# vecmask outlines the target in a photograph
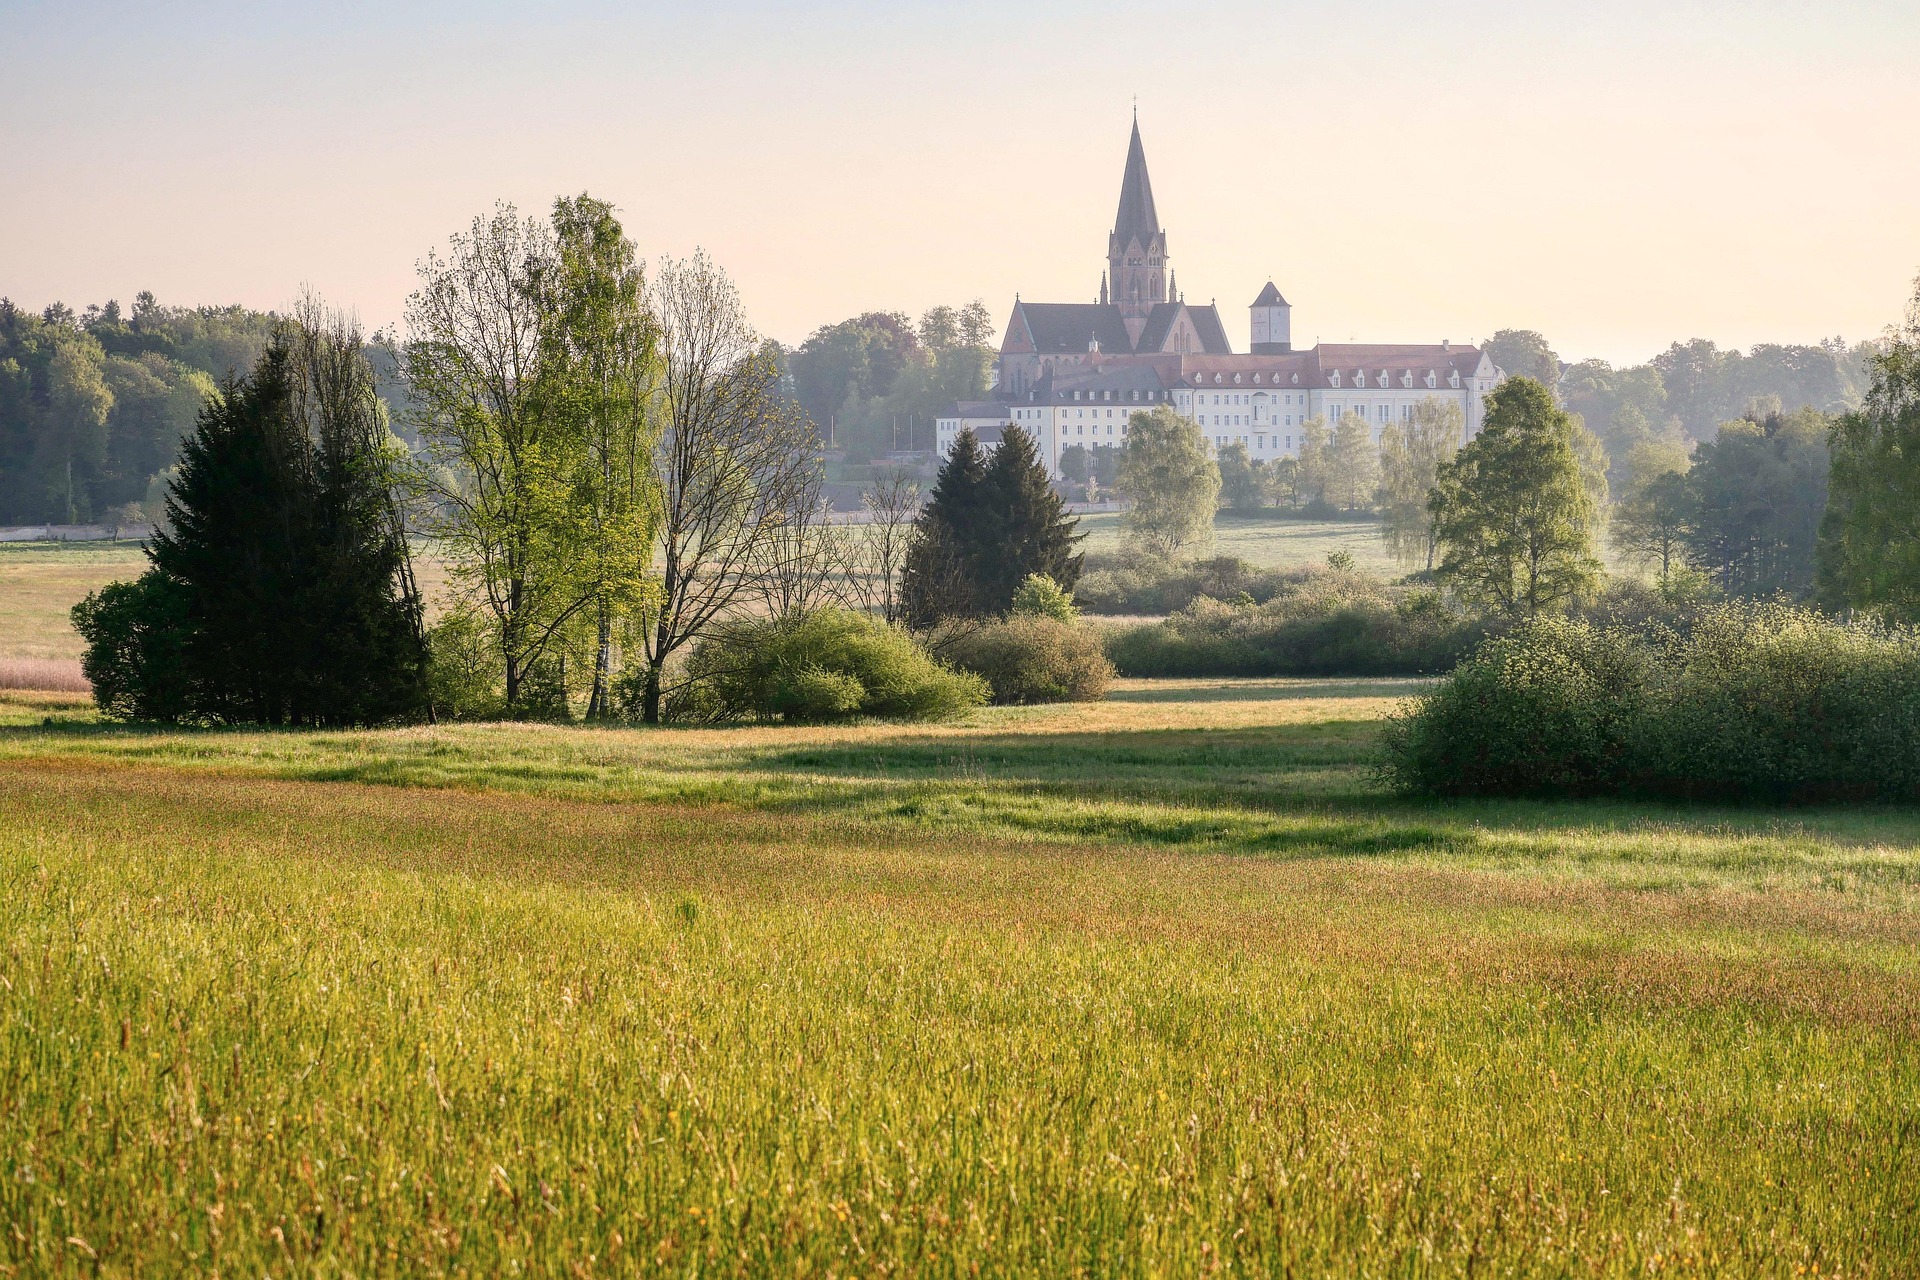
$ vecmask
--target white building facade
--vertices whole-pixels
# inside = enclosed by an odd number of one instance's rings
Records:
[[[1100,300],[1092,304],[1034,304],[1017,300],[1003,337],[991,399],[954,405],[936,419],[937,449],[944,459],[962,430],[973,430],[983,444],[997,444],[1007,426],[1019,426],[1033,437],[1056,480],[1061,456],[1069,447],[1121,447],[1131,413],[1166,405],[1194,421],[1214,448],[1241,443],[1256,460],[1298,455],[1305,422],[1318,418],[1330,427],[1352,412],[1367,420],[1377,442],[1386,425],[1408,420],[1423,399],[1456,405],[1470,439],[1484,422],[1484,398],[1504,375],[1479,348],[1454,344],[1324,344],[1297,352],[1291,345],[1291,307],[1270,281],[1250,305],[1251,352],[1233,353],[1215,307],[1186,305],[1170,268],[1165,229],[1159,227],[1136,120]]]

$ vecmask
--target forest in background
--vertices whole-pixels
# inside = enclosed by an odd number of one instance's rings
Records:
[[[163,305],[143,290],[128,312],[113,300],[78,313],[58,302],[36,315],[0,298],[0,524],[140,523],[158,513],[163,477],[205,398],[231,370],[249,368],[264,347],[279,317],[239,306],[186,308]],[[1879,343],[1759,344],[1744,352],[1701,339],[1673,345],[1643,365],[1617,368],[1598,360],[1566,363],[1539,333],[1503,329],[1484,344],[1506,373],[1531,375],[1549,385],[1607,449],[1616,493],[1627,489],[1626,461],[1637,443],[1712,441],[1725,421],[1808,407],[1831,414],[1859,407],[1869,381],[1866,362]],[[896,448],[932,448],[934,415],[952,401],[985,397],[992,379],[996,324],[979,300],[961,307],[935,306],[915,322],[902,312],[870,312],[819,328],[796,347],[777,347],[784,393],[795,398],[847,462],[862,463]],[[385,403],[397,410],[405,391],[394,376],[398,355],[391,339],[376,332],[366,349]]]

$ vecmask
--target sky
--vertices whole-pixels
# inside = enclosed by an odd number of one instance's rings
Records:
[[[1705,336],[1727,346],[1874,337],[1900,314],[1920,265],[1920,3],[1861,0],[1642,3],[1638,0],[1175,4],[830,0],[685,3],[109,3],[0,0],[0,293],[36,310],[57,299],[77,308],[150,288],[163,303],[285,307],[307,285],[375,327],[400,325],[419,259],[501,200],[542,213],[557,195],[586,191],[614,202],[645,257],[707,250],[736,279],[756,326],[788,344],[851,314],[982,300],[1002,319],[1014,301],[1091,301],[1098,290],[1135,100],[1171,262],[1189,302],[1218,301],[1237,349],[1247,342],[1248,304],[1269,277],[1292,302],[1295,343],[1478,341],[1501,327],[1540,329],[1564,356],[1638,363],[1673,341]]]

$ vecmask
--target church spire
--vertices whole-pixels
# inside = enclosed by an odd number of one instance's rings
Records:
[[[1155,304],[1170,300],[1166,276],[1166,235],[1158,219],[1135,108],[1115,223],[1109,241],[1109,271],[1112,302],[1118,306],[1130,330],[1144,327],[1145,319]]]

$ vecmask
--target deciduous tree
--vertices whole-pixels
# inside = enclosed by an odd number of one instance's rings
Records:
[[[1575,425],[1544,386],[1530,377],[1508,378],[1488,396],[1483,430],[1440,469],[1431,501],[1442,558],[1438,573],[1465,597],[1510,613],[1531,615],[1560,606],[1590,590],[1600,577],[1600,564],[1593,551],[1597,510],[1576,449]]]
[[[1196,423],[1163,405],[1149,412],[1136,412],[1129,418],[1127,443],[1121,456],[1117,483],[1131,501],[1125,517],[1126,536],[1135,549],[1157,559],[1175,559],[1204,550],[1212,544],[1214,518],[1221,482],[1219,469]]]

